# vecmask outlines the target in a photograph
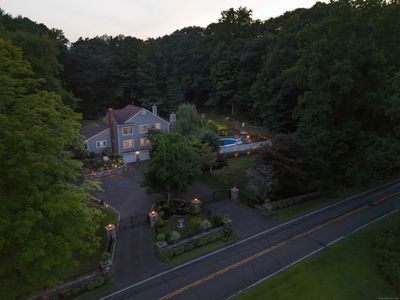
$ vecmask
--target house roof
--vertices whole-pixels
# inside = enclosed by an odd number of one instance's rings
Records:
[[[138,112],[144,108],[132,105],[128,105],[122,109],[115,109],[113,110],[113,114],[114,118],[118,124],[122,124],[124,123],[134,115]],[[107,114],[106,117],[107,119]]]
[[[81,126],[80,133],[85,136],[86,139],[88,139],[101,132],[109,128],[107,124],[102,121],[95,121],[93,122],[88,124],[82,127]]]

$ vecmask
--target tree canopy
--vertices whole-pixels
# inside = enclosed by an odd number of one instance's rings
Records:
[[[185,191],[187,187],[201,172],[201,163],[200,156],[195,150],[193,146],[189,144],[188,140],[180,135],[175,133],[161,133],[151,136],[152,143],[152,147],[150,151],[150,155],[151,159],[148,172],[145,174],[144,184],[150,192],[160,192],[165,194],[168,204],[174,194]]]
[[[52,284],[58,281],[57,272],[53,272],[54,277],[48,278],[48,271],[61,270],[72,263],[74,252],[92,252],[98,245],[99,241],[95,231],[99,215],[97,210],[88,207],[82,202],[90,197],[84,189],[75,184],[80,171],[80,164],[71,158],[70,150],[74,147],[82,147],[82,141],[78,131],[80,124],[76,113],[62,103],[60,96],[42,89],[44,81],[37,78],[32,70],[30,63],[23,58],[23,52],[10,42],[0,38],[0,156],[1,160],[0,177],[0,197],[2,201],[0,209],[0,276],[4,285],[10,277],[18,276],[18,280],[26,282],[29,288],[41,287],[45,284]]]

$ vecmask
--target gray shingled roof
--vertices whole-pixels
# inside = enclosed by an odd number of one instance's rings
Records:
[[[101,132],[108,128],[109,128],[107,124],[102,121],[93,121],[93,122],[88,124],[84,126],[80,129],[80,133],[85,136],[86,139],[88,139]]]
[[[115,119],[118,124],[122,124],[124,123],[130,118],[138,112],[144,108],[132,105],[128,105],[122,109],[117,109],[113,110],[113,114]]]

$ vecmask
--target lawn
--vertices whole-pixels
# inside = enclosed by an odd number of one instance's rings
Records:
[[[400,295],[396,291],[383,277],[377,265],[377,256],[373,246],[374,238],[385,228],[390,227],[399,222],[400,214],[397,213],[352,235],[333,246],[267,280],[253,288],[239,295],[234,299],[241,300],[247,299],[258,300],[271,299],[276,300],[297,299],[301,300],[340,299],[382,299],[387,296],[397,300]]]
[[[253,155],[237,157],[238,158],[228,158],[227,160],[228,166],[215,170],[210,173],[204,173],[199,179],[199,181],[207,185],[217,191],[228,195],[229,190],[234,186],[238,187],[240,190],[240,197],[241,201],[246,202],[254,198],[251,193],[247,189],[247,171],[254,167],[256,164],[257,154],[253,154]]]
[[[84,255],[77,253],[73,258],[80,263],[77,265],[72,265],[68,268],[63,271],[63,278],[69,278],[81,274],[90,272],[96,270],[99,266],[99,261],[100,263],[102,253],[106,250],[108,241],[104,227],[110,223],[115,224],[117,223],[118,216],[116,212],[109,208],[103,208],[99,209],[103,212],[103,217],[101,222],[97,231],[98,236],[102,237],[101,246],[91,255]]]
[[[63,270],[54,270],[54,275],[62,273],[61,277],[67,280],[71,277],[96,270],[98,268],[101,258],[101,254],[105,251],[107,242],[105,232],[104,226],[110,223],[116,223],[118,217],[116,212],[110,209],[102,208],[103,216],[98,229],[98,235],[103,238],[100,247],[91,255],[84,255],[77,253],[73,256],[78,263],[76,266],[72,264]],[[0,299],[10,299],[23,298],[23,296],[39,291],[42,287],[32,287],[28,285],[16,274],[12,273],[13,274],[8,274],[4,277],[0,278],[1,282],[0,295]],[[49,277],[52,277],[50,273]]]
[[[274,218],[277,220],[282,222],[294,217],[302,215],[317,209],[325,206],[338,200],[353,196],[368,190],[390,182],[400,177],[397,175],[392,177],[373,182],[363,186],[357,186],[345,189],[343,188],[333,191],[331,191],[322,196],[318,198],[300,203],[283,208],[275,210],[274,213]]]
[[[221,247],[225,245],[226,244],[233,242],[231,241],[226,242],[222,240],[217,240],[213,242],[197,248],[195,248],[189,251],[177,256],[170,259],[167,263],[170,266],[175,266],[185,262],[191,260],[204,254],[208,253]]]

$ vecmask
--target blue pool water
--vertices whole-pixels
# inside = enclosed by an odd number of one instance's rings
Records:
[[[220,139],[220,142],[221,140],[223,146],[226,146],[238,144],[241,142],[239,140],[232,138],[223,138],[225,139]]]

